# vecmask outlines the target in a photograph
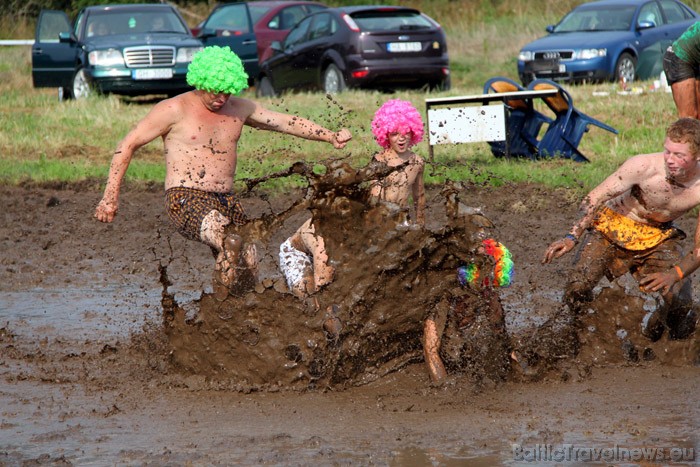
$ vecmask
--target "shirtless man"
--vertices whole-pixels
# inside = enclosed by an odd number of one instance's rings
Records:
[[[657,341],[668,327],[671,339],[687,338],[695,329],[695,314],[692,303],[690,275],[700,266],[700,216],[696,225],[693,251],[682,255],[682,244],[685,234],[672,225],[673,221],[700,204],[700,121],[693,118],[681,118],[668,127],[662,153],[639,155],[628,159],[611,175],[589,193],[581,206],[582,217],[563,238],[552,243],[545,252],[543,263],[548,263],[572,250],[581,238],[582,246],[565,290],[564,301],[573,313],[580,313],[585,304],[593,299],[592,290],[604,275],[612,280],[630,271],[645,292],[660,292],[665,302],[644,325],[641,332],[652,341]]]
[[[212,46],[204,49],[196,54],[188,70],[187,80],[194,90],[160,102],[134,127],[118,145],[113,157],[104,194],[95,211],[95,217],[101,222],[112,222],[118,211],[118,198],[122,181],[135,151],[160,136],[163,140],[166,166],[165,195],[166,209],[171,220],[184,237],[210,245],[216,258],[216,280],[227,288],[234,284],[241,241],[236,235],[226,236],[224,228],[229,224],[243,225],[248,219],[233,191],[237,159],[237,144],[245,125],[330,143],[337,149],[343,148],[352,137],[347,129],[334,132],[303,118],[267,110],[255,102],[235,96],[247,87],[248,77],[239,58],[229,48]],[[249,250],[245,256],[250,267],[254,265],[253,252]]]

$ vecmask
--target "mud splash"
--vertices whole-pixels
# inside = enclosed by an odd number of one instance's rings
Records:
[[[460,287],[455,270],[466,263],[477,262],[488,271],[487,259],[476,250],[493,225],[483,214],[460,203],[455,187],[444,189],[445,215],[435,228],[421,229],[405,224],[406,212],[386,203],[372,207],[367,201],[366,182],[401,168],[388,168],[378,164],[356,171],[340,160],[326,162],[326,171],[320,176],[302,162],[271,176],[304,175],[309,182],[303,197],[283,212],[258,218],[235,231],[246,239],[253,239],[262,249],[287,218],[309,211],[336,268],[336,280],[303,302],[289,293],[279,273],[264,277],[254,286],[246,281],[221,302],[212,294],[203,294],[197,312],[187,314],[167,292],[167,272],[163,270],[165,331],[172,349],[170,353],[175,368],[214,379],[231,379],[246,387],[273,388],[343,387],[365,384],[422,359],[423,323],[428,316],[437,316],[447,334],[441,354],[451,371],[464,371],[478,379],[505,380],[509,370],[508,342],[502,310],[493,318],[490,314],[492,302],[476,289]],[[340,323],[339,333],[332,335],[322,328],[333,308]],[[249,188],[258,182],[249,180]],[[395,297],[401,297],[398,308]]]

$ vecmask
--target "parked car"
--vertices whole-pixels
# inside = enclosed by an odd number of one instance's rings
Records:
[[[259,96],[273,96],[286,90],[297,89],[319,89],[329,93],[337,93],[349,88],[370,88],[389,89],[427,86],[431,88],[450,89],[450,71],[445,32],[437,22],[416,9],[390,6],[348,6],[328,9],[313,13],[305,18],[291,30],[282,43],[272,42],[273,55],[262,63],[256,91]]]
[[[518,71],[521,81],[526,85],[536,78],[548,78],[556,81],[579,82],[617,81],[623,78],[628,82],[658,77],[662,71],[662,58],[665,51],[689,26],[698,20],[698,13],[678,0],[601,0],[580,5],[564,16],[558,24],[547,26],[548,35],[528,44],[521,49],[518,59]]]
[[[270,44],[274,41],[281,41],[285,38],[289,31],[293,27],[309,14],[329,7],[321,3],[309,1],[267,0],[261,0],[249,3],[250,12],[253,20],[257,43],[259,62],[263,61],[271,56]]]
[[[173,95],[192,89],[186,82],[187,68],[194,54],[202,48],[202,43],[193,37],[185,21],[175,7],[167,4],[128,4],[120,5],[86,7],[80,11],[72,25],[67,15],[63,11],[41,10],[36,29],[35,42],[32,47],[32,77],[34,87],[58,87],[60,98],[85,98],[93,89],[99,92],[133,96],[151,94],[164,94]]]
[[[239,56],[246,72],[249,76],[249,84],[253,83],[258,74],[259,68],[256,38],[248,2],[222,3],[212,10],[208,17],[193,30],[195,37],[201,40],[205,46],[227,46]]]
[[[248,2],[248,7],[252,21],[257,44],[257,52],[259,63],[269,57],[271,53],[269,48],[272,41],[282,41],[291,28],[296,25],[299,21],[312,12],[327,8],[324,4],[318,2],[301,0],[261,0],[259,1]],[[205,20],[191,30],[197,37],[206,21]],[[236,8],[229,8],[224,10],[228,14],[235,14]]]

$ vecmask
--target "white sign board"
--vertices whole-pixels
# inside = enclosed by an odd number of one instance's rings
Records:
[[[429,131],[429,145],[496,141],[506,141],[505,106],[500,103],[490,105],[436,108],[428,109]]]

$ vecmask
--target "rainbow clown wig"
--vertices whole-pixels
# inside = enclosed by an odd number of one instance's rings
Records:
[[[224,93],[232,95],[237,95],[248,87],[248,76],[239,57],[228,47],[209,46],[196,53],[188,68],[187,77],[187,83],[196,89],[214,93]]]
[[[383,104],[376,112],[371,123],[371,129],[378,144],[385,149],[389,148],[390,144],[388,135],[395,132],[399,132],[403,134],[411,133],[411,139],[408,146],[416,144],[422,140],[424,132],[422,119],[420,114],[410,102],[397,99],[392,99]]]
[[[483,249],[486,255],[490,256],[496,261],[493,270],[493,277],[483,277],[480,284],[485,287],[508,287],[512,282],[513,277],[514,265],[510,251],[502,244],[491,238],[482,241]],[[471,285],[477,285],[480,277],[480,271],[478,266],[474,263],[457,268],[457,273],[459,282],[462,286]]]

